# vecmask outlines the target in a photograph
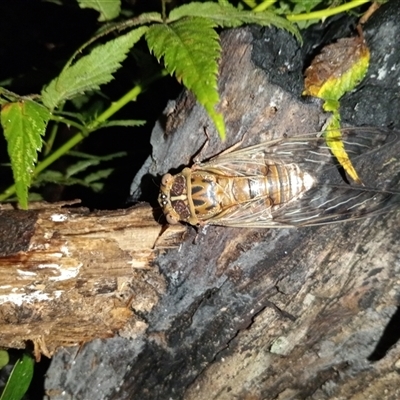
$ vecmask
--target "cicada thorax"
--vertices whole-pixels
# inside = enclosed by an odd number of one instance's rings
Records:
[[[310,174],[301,170],[297,164],[281,164],[266,161],[258,167],[257,174],[243,176],[230,174],[217,167],[202,165],[196,166],[192,169],[186,168],[180,173],[174,176],[168,174],[163,177],[159,201],[169,222],[174,224],[180,220],[196,225],[203,222],[218,224],[219,219],[234,212],[236,208],[243,207],[243,205],[262,200],[265,209],[273,209],[298,198],[313,186],[314,180]]]

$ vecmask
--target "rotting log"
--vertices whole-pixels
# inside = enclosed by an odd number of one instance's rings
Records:
[[[144,331],[148,325],[136,314],[150,311],[165,290],[165,279],[152,264],[156,254],[154,248],[156,243],[159,250],[176,246],[181,242],[185,228],[181,226],[169,230],[159,238],[160,225],[156,222],[148,205],[140,205],[127,210],[91,212],[83,208],[62,208],[62,205],[41,203],[26,211],[2,208],[0,215],[0,347],[25,348],[27,342],[33,342],[37,359],[41,353],[49,357],[60,347],[83,344],[95,338],[111,337],[119,331],[122,336],[132,337]]]

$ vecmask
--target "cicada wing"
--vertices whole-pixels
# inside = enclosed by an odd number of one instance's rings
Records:
[[[314,173],[327,169],[337,168],[337,160],[332,154],[325,137],[313,135],[289,137],[261,143],[256,145],[225,153],[215,157],[205,163],[199,165],[202,170],[217,170],[224,175],[235,176],[255,176],[264,174],[266,164],[290,164],[295,163]],[[346,128],[341,130],[341,137],[327,139],[333,146],[335,141],[343,144],[346,152],[352,161],[357,159],[361,156],[367,156],[398,140],[398,133],[382,128]]]
[[[244,227],[253,228],[251,227],[263,228],[282,227],[282,224],[274,222],[271,213],[272,208],[266,206],[265,198],[258,198],[260,199],[253,200],[246,203],[237,204],[226,211],[223,215],[219,215],[217,219],[211,219],[207,221],[207,224],[234,227]]]
[[[393,208],[393,204],[400,204],[400,193],[382,192],[377,190],[360,187],[356,188],[344,185],[340,186],[323,185],[314,188],[305,193],[302,197],[280,206],[270,207],[265,207],[265,199],[261,198],[247,203],[238,205],[229,210],[220,218],[207,222],[210,224],[234,227],[261,228],[275,228],[298,227],[324,225],[369,217],[383,213]]]
[[[277,224],[296,226],[313,226],[359,219],[376,215],[387,211],[392,208],[394,203],[400,204],[400,194],[361,187],[356,188],[349,185],[324,185],[311,189],[299,199],[287,204],[271,213],[272,217]]]

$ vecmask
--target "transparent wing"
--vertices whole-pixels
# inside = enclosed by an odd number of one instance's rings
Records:
[[[216,169],[225,175],[232,176],[253,176],[262,175],[266,164],[271,163],[289,164],[294,163],[315,174],[323,169],[337,168],[337,161],[330,151],[324,136],[308,135],[284,138],[258,144],[231,152],[227,151],[205,163],[200,164],[199,168],[212,171]],[[343,142],[346,151],[352,161],[356,160],[360,155],[364,157],[392,144],[398,140],[398,133],[382,128],[345,128],[341,130],[342,137],[337,139],[329,139],[332,141],[337,140]]]
[[[262,228],[273,228],[296,227],[322,225],[369,217],[385,212],[400,204],[400,194],[391,192],[384,192],[363,188],[355,188],[348,186],[334,186],[326,185],[312,188],[300,198],[281,206],[266,208],[264,199],[260,199],[233,207],[230,211],[222,217],[215,220],[206,221],[210,224],[237,227]]]
[[[263,197],[233,206],[218,217],[207,221],[210,224],[238,227],[271,228],[278,227],[293,227],[319,225],[367,217],[382,213],[400,204],[400,172],[386,176],[377,170],[371,169],[371,164],[375,163],[379,165],[383,163],[385,151],[399,143],[398,133],[384,129],[360,128],[343,131],[342,138],[347,152],[362,179],[364,171],[366,186],[347,184],[323,137],[309,136],[301,136],[277,140],[222,154],[199,166],[203,170],[215,171],[230,176],[262,176],[266,164],[271,163],[291,164],[295,163],[314,177],[316,182],[315,186],[300,196],[282,205],[267,207]]]

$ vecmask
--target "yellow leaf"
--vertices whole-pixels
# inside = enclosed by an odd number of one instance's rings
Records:
[[[332,153],[336,158],[340,164],[344,169],[350,178],[359,184],[363,184],[357,173],[344,147],[344,143],[341,139],[340,122],[340,118],[339,114],[335,112],[328,126],[328,129],[325,134],[326,141]]]

